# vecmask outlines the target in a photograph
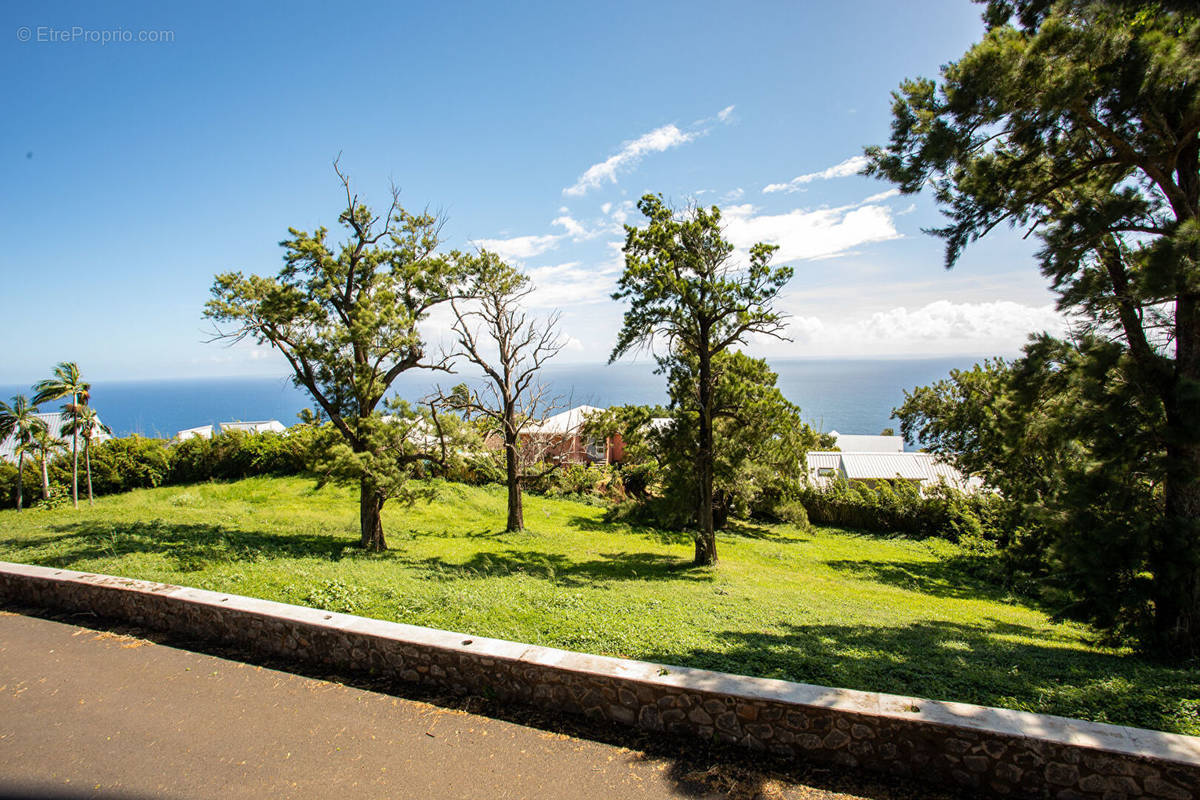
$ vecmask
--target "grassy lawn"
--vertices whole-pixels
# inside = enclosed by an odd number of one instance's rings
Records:
[[[444,486],[436,503],[384,509],[390,552],[370,556],[357,551],[357,503],[354,491],[330,486],[316,492],[311,481],[295,478],[164,488],[99,499],[94,509],[0,512],[0,559],[171,582],[458,631],[584,651],[830,685],[992,705],[1200,735],[1200,670],[1165,667],[1127,652],[1095,646],[1086,626],[1050,623],[1047,615],[969,577],[962,569],[963,555],[952,543],[866,536],[828,528],[805,532],[786,526],[742,525],[719,536],[720,565],[706,570],[690,567],[691,543],[686,537],[601,522],[602,510],[574,502],[526,497],[527,533],[503,534],[504,496],[501,487]]]

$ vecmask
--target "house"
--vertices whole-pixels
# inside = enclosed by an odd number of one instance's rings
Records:
[[[583,429],[588,417],[593,414],[602,413],[603,409],[585,405],[581,405],[547,418],[536,424],[529,425],[521,434],[523,447],[529,447],[540,454],[539,460],[567,464],[590,464],[595,463],[608,464],[612,457],[612,438],[602,441],[586,439],[583,435]]]
[[[45,423],[51,435],[64,442],[70,447],[72,439],[70,435],[62,435],[62,430],[71,424],[71,415],[64,412],[51,412],[49,413],[39,413],[34,415]],[[8,436],[0,445],[0,460],[14,463],[18,461],[16,450],[18,442],[14,436]],[[112,436],[98,429],[92,438],[93,445],[109,440]],[[80,437],[79,446],[82,451],[83,444],[82,437]],[[97,415],[97,427],[103,424]]]
[[[232,431],[240,431],[248,433],[264,433],[268,432],[279,433],[283,433],[288,429],[279,420],[268,420],[266,421],[241,421],[225,422],[219,423],[219,431],[223,434]]]
[[[904,438],[900,436],[849,435],[840,433],[835,430],[829,433],[835,438],[835,445],[841,452],[874,453],[904,453]]]
[[[193,438],[211,439],[214,434],[214,426],[210,424],[181,430],[176,433],[174,438],[181,441]]]
[[[816,486],[823,486],[840,479],[858,481],[874,486],[881,482],[897,483],[902,481],[913,483],[922,489],[936,485],[943,480],[950,487],[967,492],[975,492],[981,488],[982,482],[977,478],[965,476],[952,466],[940,460],[933,454],[921,452],[875,452],[813,451],[806,454],[808,479]],[[860,437],[870,439],[881,437]]]
[[[589,416],[604,410],[587,405],[581,405],[526,426],[519,435],[524,458],[530,462],[546,461],[563,464],[607,464],[619,460],[622,450],[619,436],[608,437],[604,440],[593,440],[583,436],[583,429]],[[503,447],[503,440],[497,431],[487,437],[486,446],[494,450]]]

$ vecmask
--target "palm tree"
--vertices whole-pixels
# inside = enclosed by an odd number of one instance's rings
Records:
[[[37,407],[29,402],[25,395],[14,395],[11,404],[0,401],[0,443],[11,437],[15,438],[18,461],[18,469],[16,485],[16,505],[19,512],[23,507],[23,463],[26,449],[37,430],[46,428],[45,422],[37,415]]]
[[[85,468],[89,506],[94,504],[93,498],[92,481],[90,466],[90,447],[93,438],[99,433],[111,434],[112,430],[101,422],[95,409],[87,404],[79,408],[75,419],[64,426],[63,433],[81,436],[84,442]]]
[[[48,475],[48,463],[57,454],[65,452],[65,445],[62,440],[52,434],[47,426],[43,425],[34,430],[29,441],[23,444],[18,445],[19,456],[27,452],[37,461],[40,467],[42,482],[43,500],[50,500],[50,491]]]
[[[69,397],[70,401],[63,405],[63,410],[71,416],[72,440],[73,478],[72,495],[74,507],[78,509],[78,457],[79,417],[81,409],[87,405],[90,394],[90,384],[81,379],[79,368],[75,362],[60,362],[56,367],[52,378],[41,381],[34,386],[36,393],[34,399],[36,405]]]

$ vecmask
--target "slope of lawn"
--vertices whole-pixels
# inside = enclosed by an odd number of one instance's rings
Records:
[[[1096,647],[1086,626],[1051,623],[1045,614],[969,577],[963,566],[971,557],[947,542],[877,537],[826,528],[803,532],[791,527],[743,524],[719,536],[719,566],[694,569],[687,537],[603,523],[600,508],[569,501],[526,497],[527,533],[504,535],[504,489],[443,484],[435,501],[384,509],[390,552],[371,556],[356,550],[357,502],[354,491],[295,478],[250,480],[138,491],[97,500],[94,508],[0,512],[0,559],[113,574],[201,587],[481,635],[675,664],[860,689],[985,704],[1200,735],[1200,671],[1157,664],[1125,651]]]

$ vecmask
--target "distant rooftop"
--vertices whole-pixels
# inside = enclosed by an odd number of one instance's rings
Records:
[[[924,486],[932,486],[944,480],[950,487],[965,491],[976,491],[983,485],[979,479],[965,476],[954,467],[938,459],[934,454],[922,452],[879,452],[811,451],[806,455],[809,478],[819,485],[838,479],[867,481],[880,480],[904,480],[917,482]]]
[[[212,438],[214,431],[214,426],[210,424],[181,430],[176,433],[175,438],[181,440],[185,440],[191,438],[202,438],[207,439]]]
[[[587,405],[582,405],[544,419],[540,424],[532,425],[526,430],[530,433],[551,434],[563,434],[574,433],[580,430],[589,415],[605,410]]]
[[[904,438],[899,436],[841,434],[835,430],[829,433],[836,439],[835,445],[843,452],[874,453],[899,453],[904,452]]]
[[[239,421],[223,422],[219,423],[219,428],[222,433],[229,431],[245,431],[253,433],[272,432],[282,433],[287,429],[279,420],[261,420],[259,421]]]
[[[50,433],[62,441],[70,443],[71,436],[61,436],[62,429],[70,423],[70,415],[64,412],[50,412],[34,414],[45,423]],[[16,451],[17,443],[15,437],[11,436],[0,443],[0,460],[16,463],[17,459]],[[113,437],[99,430],[92,438],[92,443],[97,444]],[[97,418],[97,424],[101,424],[98,416]]]

